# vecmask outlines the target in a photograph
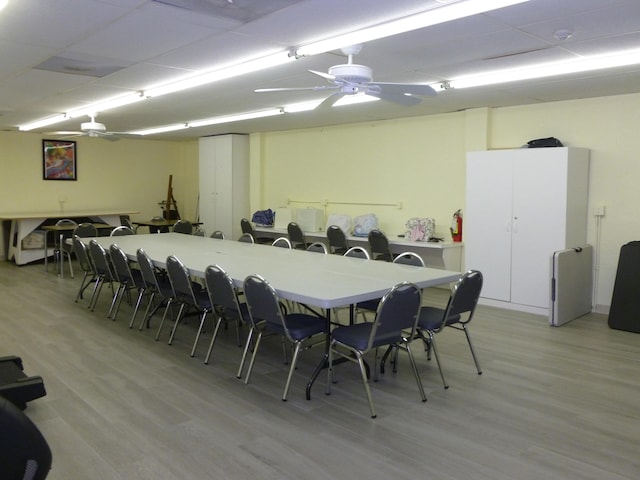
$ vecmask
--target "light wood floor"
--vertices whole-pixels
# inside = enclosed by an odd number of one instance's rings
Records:
[[[0,261],[0,355],[21,355],[27,374],[43,376],[48,396],[30,403],[26,412],[46,436],[53,453],[52,480],[99,479],[129,480],[142,479],[471,479],[475,480],[550,479],[640,479],[640,335],[608,329],[604,315],[591,314],[559,328],[549,327],[546,318],[480,306],[471,329],[484,374],[477,376],[463,334],[450,330],[437,337],[450,389],[443,390],[434,360],[428,363],[417,343],[414,348],[429,402],[421,403],[406,357],[401,356],[399,373],[388,372],[371,386],[379,417],[371,419],[357,368],[350,364],[337,366],[338,381],[329,397],[324,394],[324,374],[313,389],[311,402],[304,399],[304,385],[322,353],[321,348],[305,352],[293,381],[288,403],[279,400],[286,375],[277,338],[264,342],[249,386],[234,378],[242,350],[235,345],[233,327],[221,333],[209,366],[202,364],[211,329],[202,341],[196,359],[189,356],[194,330],[191,324],[179,330],[173,346],[154,341],[155,329],[141,332],[127,328],[131,308],[124,303],[117,321],[106,320],[108,289],[93,314],[86,309],[86,301],[73,303],[79,280],[45,273],[42,263],[20,267]],[[444,302],[444,290],[428,292],[425,302]]]

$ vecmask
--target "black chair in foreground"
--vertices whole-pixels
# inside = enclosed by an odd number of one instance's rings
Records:
[[[307,247],[307,251],[311,252],[318,253],[328,254],[329,252],[325,244],[321,242],[313,242]]]
[[[52,460],[52,455],[49,445],[40,431],[32,421],[17,407],[8,400],[0,396],[0,478],[7,480],[42,480],[46,478],[51,468]]]
[[[244,233],[239,237],[238,241],[244,243],[249,243],[254,244],[255,242],[254,236],[248,233]]]
[[[292,249],[292,244],[288,238],[284,237],[280,237],[273,241],[272,246],[280,248]]]
[[[324,345],[326,329],[326,319],[315,315],[300,313],[287,313],[285,306],[279,299],[274,288],[263,278],[258,275],[251,275],[245,279],[243,289],[253,326],[263,322],[263,326],[259,329],[252,356],[244,383],[249,383],[250,376],[263,332],[270,332],[279,334],[293,344],[294,349],[287,379],[281,400],[286,401],[289,388],[299,355],[301,350],[309,348],[320,343]],[[242,368],[250,340],[248,339],[241,364]],[[243,373],[239,370],[239,376]]]
[[[346,257],[351,257],[365,259],[370,259],[369,252],[368,254],[367,250],[362,247],[358,246],[355,246],[350,248],[342,255]]]
[[[344,255],[349,248],[347,242],[345,233],[339,226],[335,225],[330,225],[327,229],[326,234],[329,244],[329,248],[331,253],[335,254]]]
[[[429,359],[432,348],[435,355],[444,388],[448,388],[442,369],[435,342],[435,335],[448,327],[464,331],[478,374],[482,373],[469,333],[469,326],[474,314],[482,288],[483,278],[481,272],[473,269],[464,274],[454,287],[445,309],[426,306],[421,308],[416,332],[417,338],[422,339],[426,346]]]
[[[225,240],[225,237],[223,232],[219,230],[215,230],[210,236],[210,238],[221,239]]]
[[[381,300],[373,322],[369,322],[337,327],[331,333],[331,343],[329,351],[329,366],[327,374],[326,395],[331,394],[331,385],[334,380],[334,359],[336,355],[359,365],[368,401],[372,419],[377,416],[371,395],[366,368],[363,357],[367,352],[374,351],[374,368],[377,373],[378,357],[378,347],[393,346],[407,351],[422,401],[426,402],[426,397],[409,344],[415,334],[417,320],[421,302],[421,291],[413,284],[404,282],[393,287]]]

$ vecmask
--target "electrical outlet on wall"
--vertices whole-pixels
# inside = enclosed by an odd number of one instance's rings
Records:
[[[593,212],[594,216],[598,217],[602,217],[605,216],[606,207],[603,205],[601,206],[597,206],[593,208]]]

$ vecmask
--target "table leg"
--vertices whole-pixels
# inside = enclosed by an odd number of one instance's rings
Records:
[[[320,362],[317,366],[307,384],[306,391],[306,399],[309,400],[311,399],[311,389],[314,383],[322,370],[328,367],[328,354],[330,346],[331,334],[331,309],[327,307],[325,316],[326,320],[325,347],[325,352]]]

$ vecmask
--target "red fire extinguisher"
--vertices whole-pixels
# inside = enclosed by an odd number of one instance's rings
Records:
[[[450,230],[452,235],[453,242],[462,242],[462,214],[460,209],[453,214],[453,218],[452,223]]]

